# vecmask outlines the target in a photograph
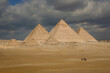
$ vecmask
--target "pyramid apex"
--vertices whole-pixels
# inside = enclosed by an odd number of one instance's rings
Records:
[[[83,29],[84,28],[80,26],[79,29]]]
[[[62,25],[69,25],[62,19],[58,22],[58,26],[59,24]]]
[[[43,26],[40,24],[36,25],[39,26]]]
[[[65,22],[62,18],[59,22]]]
[[[39,28],[40,26],[40,28],[43,27],[41,24],[39,24],[35,27]]]
[[[84,28],[80,26],[77,31],[77,33],[78,33],[83,30],[85,31],[85,29]]]
[[[80,27],[79,29],[87,32],[85,29],[86,28]]]

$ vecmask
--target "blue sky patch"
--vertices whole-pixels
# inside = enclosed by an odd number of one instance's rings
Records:
[[[15,5],[21,3],[23,3],[23,0],[8,0],[10,4],[14,6]]]

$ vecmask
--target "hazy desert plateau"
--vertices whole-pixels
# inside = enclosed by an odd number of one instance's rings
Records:
[[[5,48],[1,47],[0,50],[0,73],[110,73],[110,43],[100,43],[94,44],[88,43],[84,43],[80,44],[76,43],[75,44],[63,45],[65,44],[59,45],[44,45],[32,47],[33,46],[27,47],[15,47]],[[82,61],[81,58],[85,58],[88,60],[86,61]]]

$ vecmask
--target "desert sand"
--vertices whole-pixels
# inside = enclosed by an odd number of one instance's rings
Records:
[[[2,48],[0,48],[0,73],[110,73],[110,43],[102,43],[94,44],[86,43],[80,44],[74,43],[76,44],[62,45],[44,45],[32,47],[15,47],[6,49]],[[83,58],[84,57],[88,60],[86,61],[82,61],[81,58]]]

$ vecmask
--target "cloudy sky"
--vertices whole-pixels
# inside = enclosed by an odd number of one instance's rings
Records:
[[[98,40],[104,40],[102,39],[109,40],[110,40],[110,0],[0,0],[0,39],[16,39],[21,40],[25,39],[25,38],[32,30],[37,24],[41,24],[43,26],[49,31],[57,24],[60,19],[64,19],[69,25],[70,26],[75,30],[80,26],[81,26],[84,28]]]

